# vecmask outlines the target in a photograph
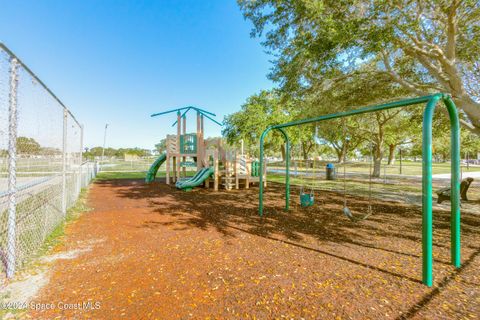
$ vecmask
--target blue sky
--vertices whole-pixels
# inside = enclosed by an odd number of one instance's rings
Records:
[[[85,127],[85,145],[89,147],[102,144],[105,123],[110,123],[106,145],[114,147],[142,147],[152,149],[153,145],[168,133],[174,133],[176,129],[169,127],[175,119],[174,115],[161,118],[150,118],[149,114],[175,107],[193,104],[214,112],[220,122],[224,115],[237,111],[248,96],[262,89],[267,89],[274,86],[266,76],[271,66],[268,55],[264,52],[259,39],[250,38],[251,23],[244,20],[235,0],[189,0],[126,1],[71,0],[13,1],[1,0],[0,5],[0,40],[10,47],[65,103]],[[207,136],[220,135],[220,127],[207,122],[206,127]],[[193,116],[189,128],[194,129]]]

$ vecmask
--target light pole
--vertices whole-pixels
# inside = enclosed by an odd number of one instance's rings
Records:
[[[106,140],[107,130],[109,124],[108,123],[105,125],[104,134],[104,138],[102,151],[102,155],[101,159],[102,163],[104,161],[105,149]]]

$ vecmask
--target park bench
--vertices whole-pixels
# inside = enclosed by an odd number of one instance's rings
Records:
[[[467,192],[470,186],[474,179],[470,177],[467,178],[462,180],[460,187],[460,195],[462,200],[467,201],[468,201],[467,194]],[[451,187],[446,187],[436,191],[438,198],[437,203],[440,204],[444,201],[446,200],[450,200],[450,197]]]

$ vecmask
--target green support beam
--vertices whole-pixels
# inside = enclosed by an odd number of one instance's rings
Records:
[[[285,211],[289,209],[290,188],[289,177],[290,153],[290,144],[288,136],[284,128],[351,116],[426,103],[423,120],[422,167],[422,280],[425,285],[432,286],[433,282],[433,258],[432,251],[433,241],[432,236],[433,232],[432,222],[433,218],[432,209],[432,120],[436,105],[441,99],[447,108],[450,120],[451,132],[451,263],[458,268],[461,264],[460,224],[461,220],[460,209],[460,127],[457,109],[450,95],[439,93],[433,95],[397,101],[389,103],[371,106],[353,110],[289,122],[268,127],[263,132],[260,139],[260,161],[259,165],[260,173],[259,200],[259,215],[263,216],[264,207],[263,202],[264,188],[263,184],[264,158],[264,141],[267,134],[272,130],[276,129],[280,131],[284,137],[287,145],[286,160],[286,198]]]
[[[268,127],[262,134],[260,140],[260,151],[259,174],[259,188],[260,192],[259,203],[259,211],[261,218],[263,215],[263,203],[264,181],[263,182],[264,175],[264,166],[263,162],[264,158],[264,150],[263,146],[265,137],[274,127]],[[286,177],[285,182],[286,186],[285,205],[285,211],[289,211],[290,189],[290,176],[289,172],[290,160],[290,143],[288,135],[284,129],[280,128],[276,128],[281,132],[285,140],[286,148]],[[265,174],[266,177],[266,171]]]
[[[451,133],[451,263],[458,269],[461,265],[461,231],[460,227],[461,223],[460,200],[460,186],[461,182],[460,157],[460,124],[457,109],[451,97],[447,96],[444,102],[447,107],[450,119]]]
[[[432,249],[433,244],[432,235],[433,230],[432,223],[433,218],[432,211],[432,130],[431,123],[435,107],[441,97],[434,97],[428,102],[424,112],[423,121],[422,146],[422,260],[422,266],[423,264],[422,273],[423,282],[428,286],[432,286],[432,266],[433,262]]]

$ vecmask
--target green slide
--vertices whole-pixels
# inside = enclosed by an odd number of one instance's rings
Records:
[[[206,168],[203,168],[195,173],[195,175],[190,177],[180,178],[177,180],[176,185],[177,187],[183,183],[183,182],[196,180],[199,176],[200,175],[203,173]]]
[[[199,171],[191,178],[187,180],[177,182],[176,185],[177,188],[180,189],[187,191],[192,189],[195,187],[199,186],[214,173],[214,168],[212,167],[208,167],[210,168],[204,168]]]
[[[151,166],[147,173],[145,180],[146,183],[150,183],[154,181],[157,173],[161,165],[165,162],[166,158],[166,153],[164,153],[158,157]]]

